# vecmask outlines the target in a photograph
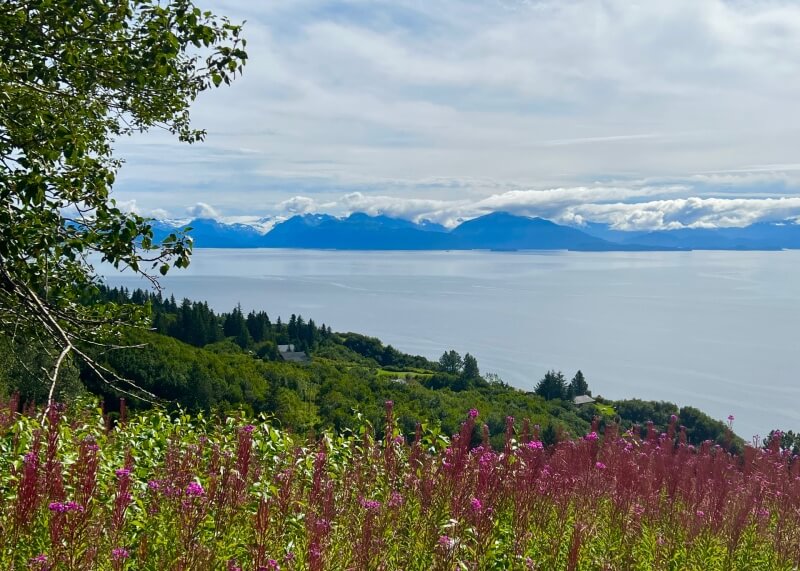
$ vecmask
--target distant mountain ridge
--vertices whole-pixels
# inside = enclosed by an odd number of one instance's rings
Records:
[[[691,250],[763,250],[800,249],[800,225],[792,221],[757,223],[743,228],[689,229],[658,231],[620,231],[603,224],[591,223],[578,227],[561,225],[545,219],[520,216],[504,212],[494,212],[462,223],[451,230],[430,221],[415,222],[383,215],[373,216],[363,213],[354,213],[342,219],[322,213],[298,215],[274,224],[268,232],[263,233],[264,224],[228,223],[206,218],[195,219],[187,223],[196,247],[217,248],[277,248],[367,250],[545,250],[614,251]],[[158,240],[185,225],[166,221],[153,221],[153,229]]]

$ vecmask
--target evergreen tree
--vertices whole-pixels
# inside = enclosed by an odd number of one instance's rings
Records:
[[[480,374],[477,359],[473,356],[467,352],[463,359],[463,367],[462,376],[466,379],[476,379],[480,377]]]
[[[311,349],[315,347],[317,343],[318,339],[318,331],[315,322],[310,318],[306,326],[305,339],[306,344],[307,348]]]
[[[562,372],[551,371],[547,372],[542,380],[535,387],[534,392],[547,400],[560,399],[565,399],[567,395],[567,382]]]
[[[267,339],[269,335],[270,323],[268,316],[265,312],[261,311],[256,313],[251,311],[247,317],[247,328],[254,342],[259,343]]]
[[[464,364],[460,355],[454,350],[444,352],[439,361],[439,365],[442,371],[453,374],[460,374]]]
[[[588,389],[588,384],[585,379],[583,374],[579,369],[571,381],[569,386],[569,390],[572,396],[591,395],[591,393]]]
[[[233,311],[225,317],[223,328],[224,333],[226,337],[233,337],[236,344],[245,349],[250,344],[252,340],[246,325],[246,322],[239,304]]]

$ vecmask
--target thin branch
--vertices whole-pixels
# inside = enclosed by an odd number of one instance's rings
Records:
[[[53,368],[52,374],[50,376],[51,382],[47,400],[47,404],[42,416],[42,422],[43,424],[53,403],[53,398],[61,366],[64,360],[71,350],[73,345],[69,344],[69,345],[64,346]]]

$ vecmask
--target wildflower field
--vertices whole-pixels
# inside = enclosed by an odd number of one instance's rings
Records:
[[[650,426],[620,434],[612,427],[545,448],[535,428],[509,418],[504,450],[492,450],[477,410],[467,412],[460,433],[449,438],[421,426],[414,435],[398,434],[389,402],[385,428],[366,425],[353,432],[300,437],[282,432],[265,420],[216,419],[151,411],[119,422],[113,429],[93,407],[53,407],[45,414],[18,415],[12,402],[0,415],[0,570],[277,570],[578,569],[583,570],[796,569],[800,558],[800,464],[774,442],[771,449],[748,448],[738,456],[710,443],[695,448],[686,444],[676,417],[666,433],[659,434]]]

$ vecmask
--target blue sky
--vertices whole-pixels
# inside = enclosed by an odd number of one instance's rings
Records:
[[[142,213],[159,217],[207,215],[233,220],[317,211],[338,214],[363,211],[452,224],[497,209],[579,224],[592,219],[626,229],[743,225],[757,221],[800,217],[800,3],[768,0],[671,0],[664,2],[619,0],[527,1],[392,0],[310,1],[198,0],[199,6],[244,21],[250,59],[243,76],[230,87],[203,94],[192,109],[196,125],[208,129],[207,142],[188,147],[155,132],[118,142],[118,154],[126,160],[115,191],[120,202]]]

